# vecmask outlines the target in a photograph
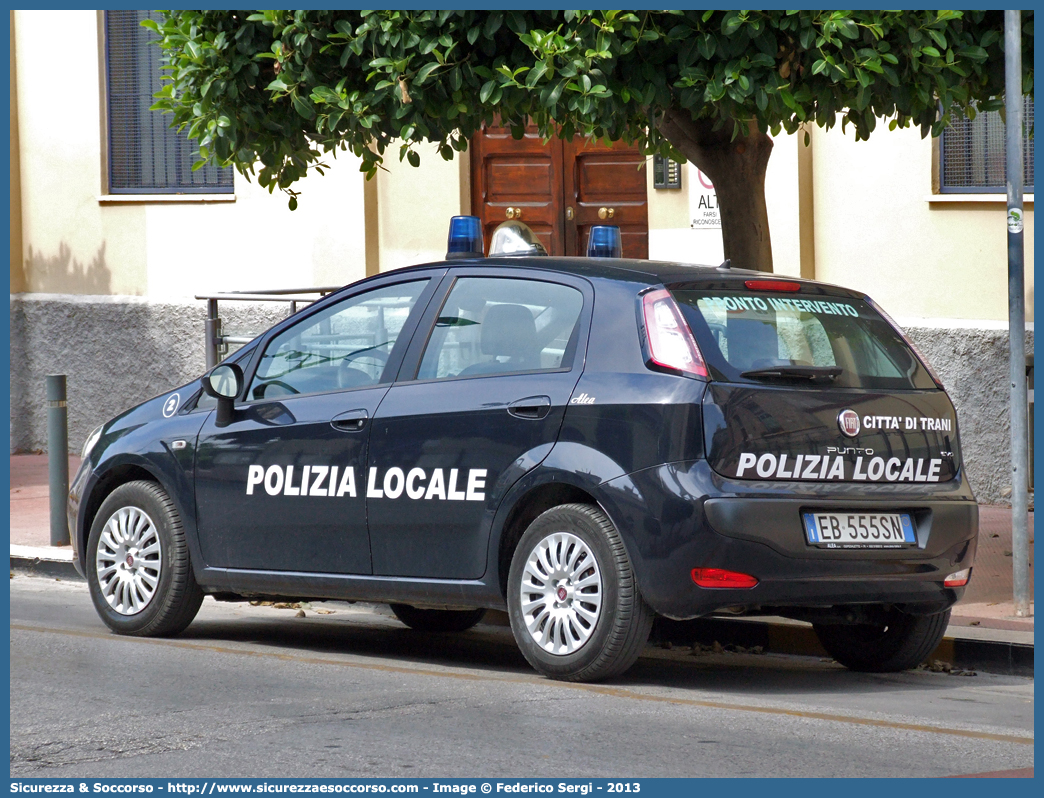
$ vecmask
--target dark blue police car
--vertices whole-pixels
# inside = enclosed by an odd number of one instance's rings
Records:
[[[532,667],[553,678],[588,681],[620,674],[639,657],[656,613],[676,620],[716,614],[779,615],[811,622],[824,646],[840,663],[859,670],[890,671],[914,667],[935,647],[970,576],[977,539],[977,506],[963,470],[954,409],[937,376],[884,313],[860,292],[814,282],[732,269],[609,258],[547,258],[526,227],[516,221],[495,233],[492,257],[481,258],[481,244],[451,237],[448,261],[389,272],[348,286],[282,321],[198,380],[133,408],[91,433],[70,494],[69,521],[78,564],[103,622],[119,634],[172,635],[188,627],[206,594],[225,601],[279,597],[387,601],[405,624],[424,631],[463,631],[478,622],[487,608],[507,608],[515,638]]]

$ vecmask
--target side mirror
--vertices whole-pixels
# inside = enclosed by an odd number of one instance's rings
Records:
[[[217,399],[217,413],[215,422],[218,427],[225,427],[232,421],[234,410],[234,401],[243,388],[244,378],[242,370],[236,363],[218,365],[207,374],[203,375],[201,381],[204,392]]]

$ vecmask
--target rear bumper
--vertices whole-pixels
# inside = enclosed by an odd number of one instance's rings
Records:
[[[673,618],[690,618],[725,610],[763,611],[767,608],[802,608],[865,604],[897,604],[912,612],[938,612],[959,601],[965,588],[945,588],[945,576],[973,565],[978,533],[978,507],[963,477],[938,487],[876,486],[826,485],[814,486],[774,483],[745,483],[723,480],[701,462],[665,465],[607,482],[606,508],[623,535],[644,597],[657,613]],[[800,513],[810,510],[909,512],[913,517],[918,543],[909,549],[832,550],[813,547],[806,542]],[[695,567],[725,569],[752,575],[760,581],[750,589],[700,588],[690,577]]]

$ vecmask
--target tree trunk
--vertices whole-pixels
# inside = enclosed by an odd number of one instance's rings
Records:
[[[753,123],[748,126],[747,134],[731,140],[732,127],[727,124],[717,131],[712,130],[712,120],[693,120],[687,111],[668,111],[658,129],[672,145],[712,180],[714,186],[721,216],[725,257],[731,260],[733,267],[772,272],[773,264],[764,185],[766,169],[773,143],[768,135],[760,132]]]

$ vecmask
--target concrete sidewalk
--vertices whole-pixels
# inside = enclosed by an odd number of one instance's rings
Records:
[[[1032,675],[1034,618],[1015,618],[1012,596],[1011,508],[981,505],[979,543],[972,579],[961,603],[954,607],[945,640],[931,657],[959,667]],[[49,506],[47,457],[43,455],[11,455],[11,567],[59,578],[79,578],[73,569],[71,548],[49,546]],[[682,622],[658,621],[653,637],[664,644],[700,642],[762,647],[766,650],[825,656],[809,625],[780,618],[762,619],[716,619]],[[1030,513],[1030,588],[1033,592],[1033,513]],[[70,457],[70,480],[79,465],[79,457]]]

